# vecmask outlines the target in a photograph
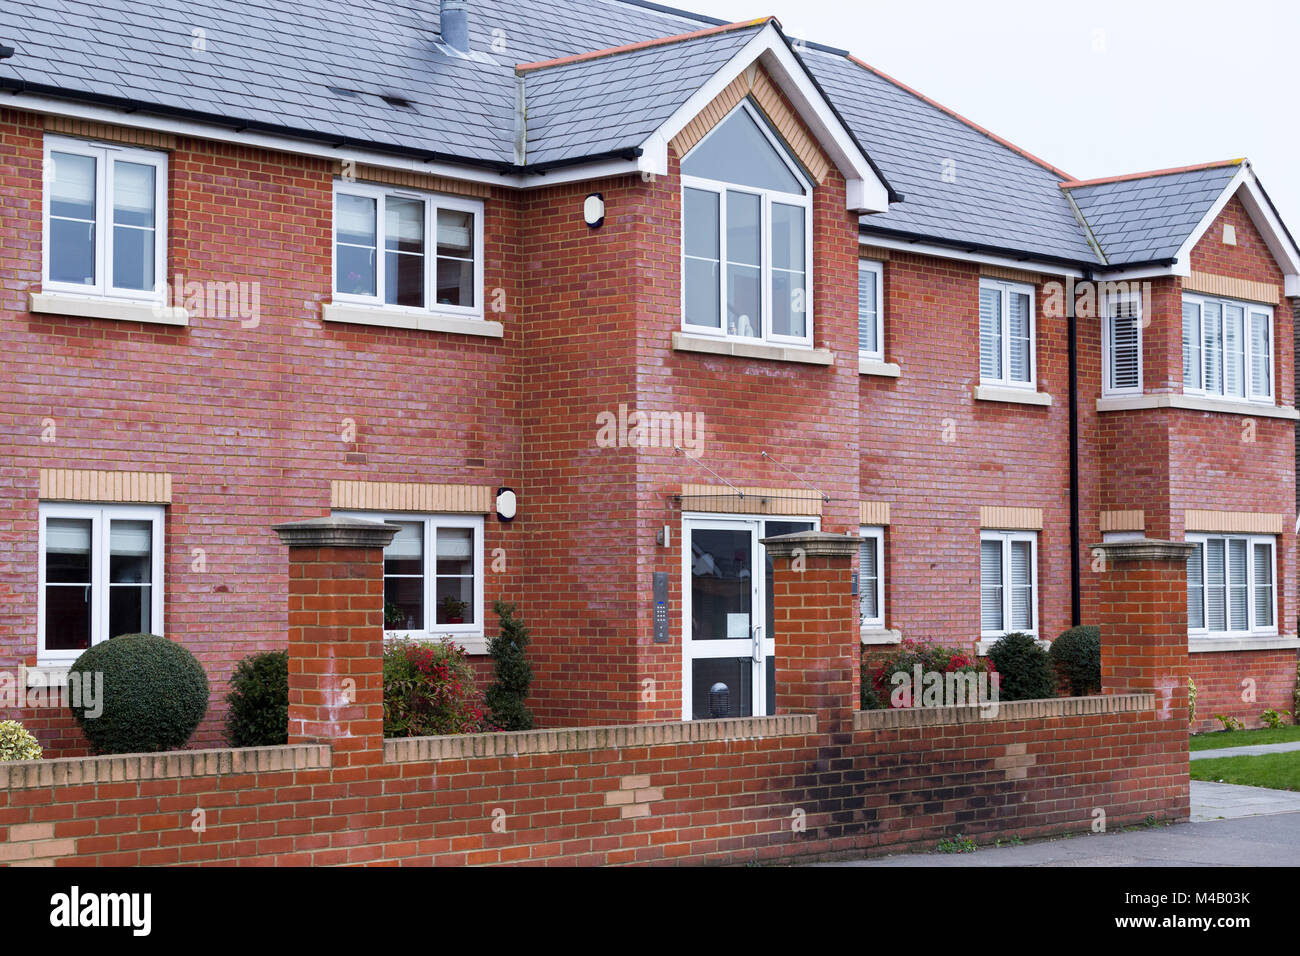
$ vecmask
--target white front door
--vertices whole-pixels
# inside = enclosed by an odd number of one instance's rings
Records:
[[[684,720],[774,714],[775,636],[772,632],[772,584],[770,563],[760,542],[765,537],[816,529],[814,520],[694,516],[683,518],[683,714]]]

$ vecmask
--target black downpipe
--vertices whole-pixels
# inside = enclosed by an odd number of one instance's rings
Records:
[[[1069,378],[1069,447],[1070,536],[1071,570],[1071,625],[1077,628],[1081,623],[1081,578],[1079,484],[1078,391],[1077,336],[1077,296],[1073,291],[1069,298],[1067,313],[1067,343]],[[1084,270],[1084,281],[1089,283],[1094,280],[1091,270]]]

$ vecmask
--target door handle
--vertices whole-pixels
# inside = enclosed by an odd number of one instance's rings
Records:
[[[760,663],[762,659],[762,642],[761,637],[762,625],[754,625],[752,629],[752,659],[755,664]]]

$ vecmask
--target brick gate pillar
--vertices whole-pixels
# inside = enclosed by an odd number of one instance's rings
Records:
[[[1188,628],[1186,562],[1194,547],[1188,543],[1144,539],[1096,545],[1104,559],[1100,585],[1101,677],[1104,693],[1155,692],[1158,719],[1178,721],[1185,736],[1187,729]]]
[[[273,526],[289,550],[288,642],[289,646],[289,743],[330,743],[335,767],[383,762],[383,550],[399,528],[393,525],[354,519],[326,518]]]
[[[851,578],[853,557],[860,546],[858,537],[820,532],[803,532],[762,539],[768,555],[773,561],[773,613],[775,640],[775,709],[778,714],[816,712],[819,733],[851,733],[859,692],[860,635]]]

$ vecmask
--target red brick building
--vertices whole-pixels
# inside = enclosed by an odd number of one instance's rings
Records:
[[[220,742],[224,683],[240,657],[285,644],[286,558],[270,526],[331,513],[382,517],[403,527],[386,553],[386,617],[392,633],[455,639],[482,659],[496,596],[517,601],[534,634],[534,708],[542,727],[771,713],[777,672],[765,536],[812,529],[863,536],[857,582],[864,654],[908,636],[984,650],[997,634],[1024,629],[1044,640],[1098,617],[1093,546],[1109,535],[1194,541],[1188,639],[1201,716],[1290,708],[1296,673],[1293,297],[1300,293],[1300,254],[1246,161],[1080,183],[835,49],[787,40],[773,19],[724,26],[640,3],[449,3],[373,10],[368,32],[323,19],[289,25],[249,2],[222,23],[156,23],[158,59],[143,70],[103,9],[104,42],[82,50],[54,12],[21,1],[0,17],[0,86],[11,92],[0,112],[0,350],[0,670],[51,681],[88,645],[134,629],[164,633],[191,648],[209,671],[215,698],[195,743]],[[85,746],[60,709],[3,705],[57,754]]]

